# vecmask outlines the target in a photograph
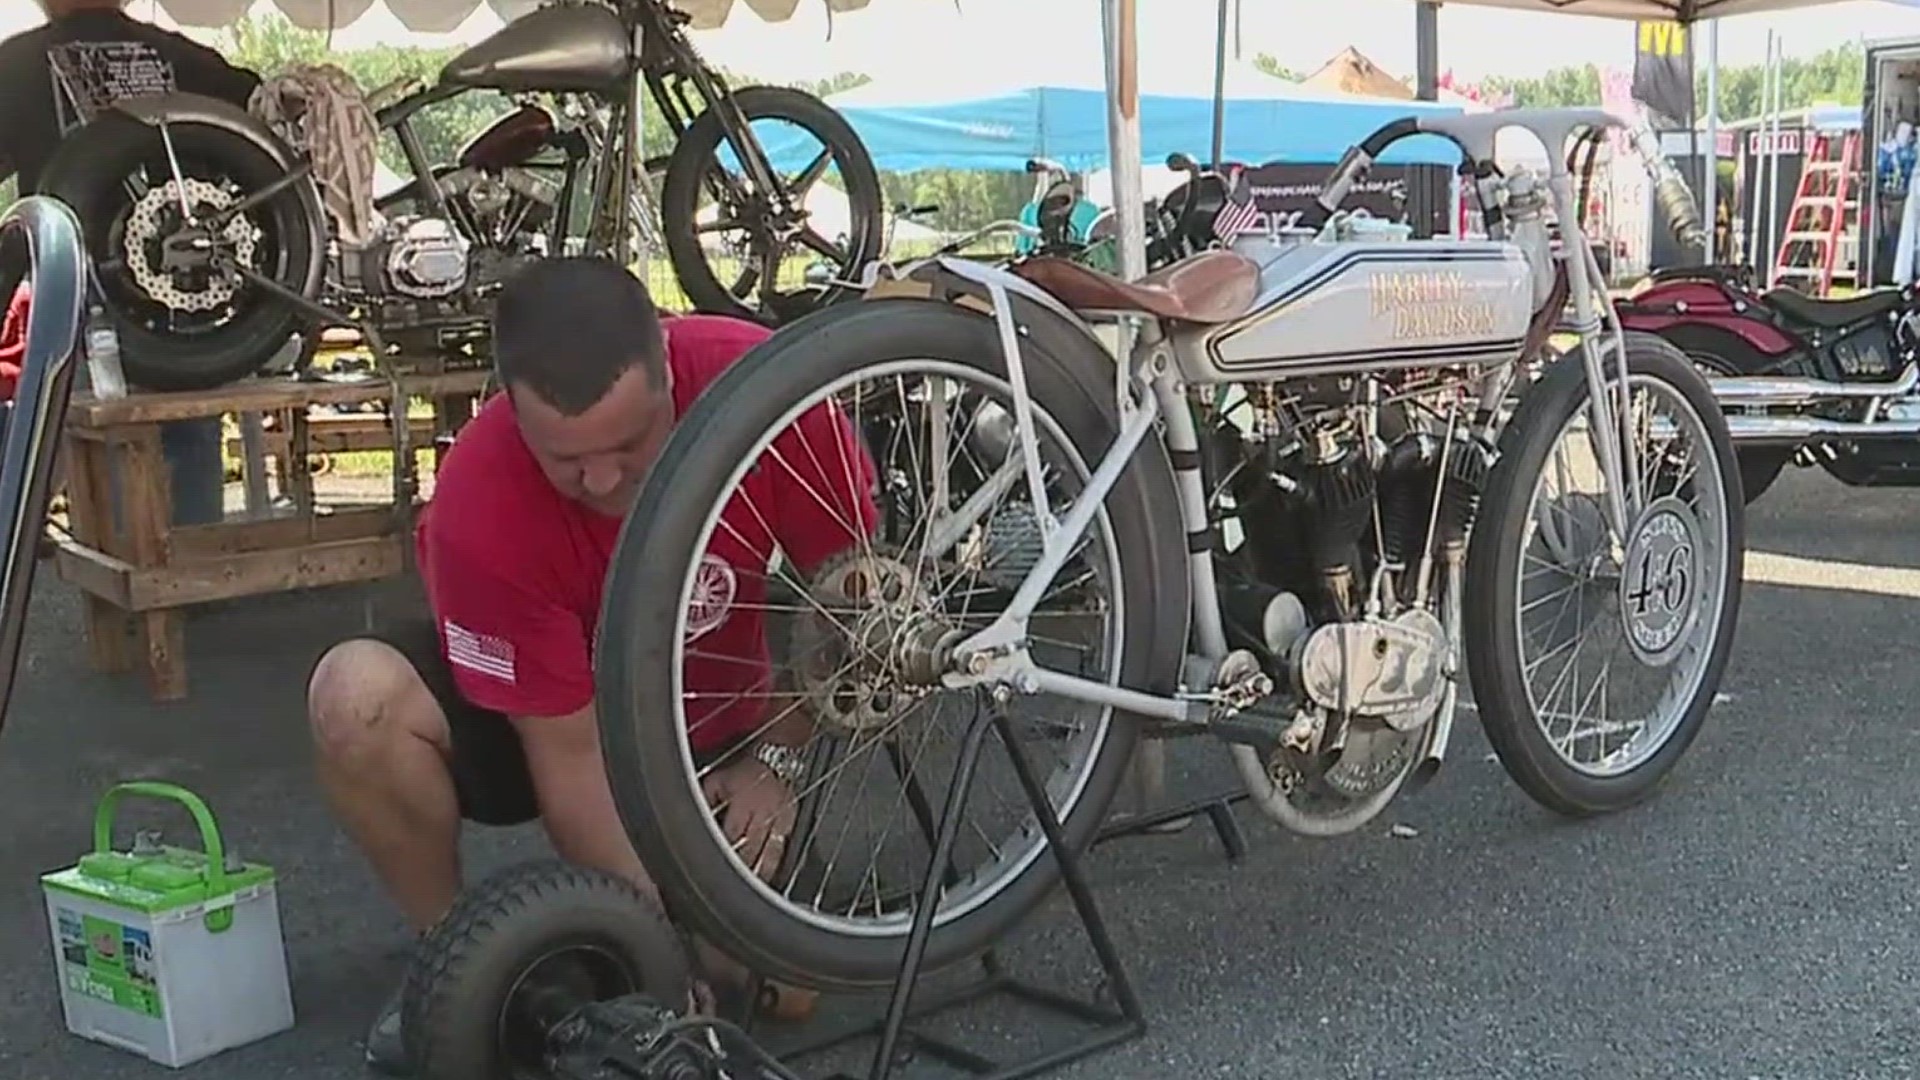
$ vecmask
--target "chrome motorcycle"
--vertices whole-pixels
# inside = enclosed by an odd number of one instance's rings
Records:
[[[1494,751],[1519,787],[1544,806],[1574,817],[1616,811],[1652,794],[1705,723],[1732,648],[1745,529],[1738,471],[1724,418],[1703,376],[1677,348],[1622,330],[1581,225],[1576,179],[1589,180],[1598,143],[1620,122],[1598,109],[1408,118],[1383,127],[1348,152],[1315,204],[1287,233],[1244,235],[1127,282],[1068,259],[1033,257],[1003,269],[949,257],[875,270],[862,300],[819,311],[783,329],[709,387],[671,437],[623,530],[598,634],[598,707],[605,758],[622,817],[667,900],[705,938],[774,978],[827,989],[884,986],[900,965],[922,876],[939,869],[945,887],[925,943],[934,968],[976,956],[1031,910],[1058,879],[1029,803],[1004,794],[981,763],[964,825],[944,868],[930,867],[930,822],[968,715],[1003,709],[1036,764],[1068,844],[1088,844],[1104,818],[1141,733],[1211,736],[1229,746],[1252,802],[1288,830],[1334,837],[1369,823],[1442,764],[1466,691]],[[1492,223],[1491,238],[1388,239],[1340,207],[1344,194],[1393,143],[1418,134],[1452,139]],[[779,845],[728,841],[704,789],[713,770],[752,752],[787,782]],[[1584,178],[1556,159],[1546,175],[1495,167],[1493,139],[1510,125],[1550,146],[1588,150]],[[770,678],[734,675],[747,628],[765,633]],[[1569,324],[1581,343],[1541,364],[1547,337]],[[1674,219],[1698,221],[1684,188],[1662,188]],[[836,522],[836,538],[793,528],[798,513]]]
[[[631,261],[653,217],[642,176],[662,176],[658,228],[681,286],[696,308],[779,323],[845,294],[843,288],[781,287],[779,270],[789,249],[806,247],[852,274],[881,251],[883,203],[877,173],[858,137],[836,111],[805,91],[767,85],[733,89],[703,62],[683,31],[686,17],[660,0],[560,0],[517,19],[452,59],[429,85],[395,84],[366,95],[380,131],[395,136],[413,172],[406,186],[379,199],[376,230],[362,242],[347,243],[322,205],[313,158],[252,113],[216,99],[173,93],[115,103],[70,135],[45,171],[40,190],[73,206],[83,221],[105,299],[119,327],[128,381],[154,389],[199,389],[258,371],[304,324],[358,327],[378,352],[441,355],[486,346],[489,298],[516,267],[551,254],[598,253]],[[475,90],[504,92],[520,106],[471,140],[452,163],[430,163],[411,124],[417,113]],[[825,147],[797,177],[778,173],[753,133],[753,121],[787,121],[811,132]],[[844,235],[830,241],[808,226],[804,197],[830,168],[837,169],[851,211]],[[647,93],[676,134],[671,152],[639,160],[639,116]],[[744,235],[742,266],[723,283],[701,241],[718,232]]]

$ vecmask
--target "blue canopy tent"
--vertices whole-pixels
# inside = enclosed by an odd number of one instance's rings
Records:
[[[961,86],[938,76],[868,83],[827,99],[855,129],[881,170],[904,172],[930,168],[1021,172],[1030,158],[1049,158],[1076,172],[1108,165],[1107,95],[1100,79],[1060,78],[1022,85],[993,85],[991,74]],[[1311,89],[1246,68],[1229,74],[1226,87],[1224,159],[1248,163],[1333,163],[1353,144],[1381,125],[1411,114],[1454,115],[1464,110],[1456,104],[1364,98]],[[1194,71],[1192,77],[1142,86],[1139,111],[1142,161],[1160,161],[1178,151],[1202,160],[1208,156],[1213,122],[1212,71]],[[1382,163],[1457,165],[1459,150],[1440,137],[1418,136],[1395,145]],[[777,168],[800,170],[818,151],[818,142],[789,128],[764,132],[762,139]]]

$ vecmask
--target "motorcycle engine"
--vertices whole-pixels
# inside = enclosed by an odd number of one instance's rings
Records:
[[[1225,543],[1216,560],[1230,647],[1252,651],[1275,679],[1291,684],[1302,707],[1271,767],[1283,789],[1299,785],[1355,807],[1299,826],[1325,835],[1355,827],[1374,811],[1359,809],[1405,774],[1446,689],[1447,631],[1431,604],[1439,586],[1442,557],[1460,558],[1492,458],[1489,450],[1457,430],[1452,439],[1417,410],[1369,405],[1365,389],[1345,379],[1288,388],[1248,387],[1248,408],[1231,422],[1217,414],[1205,441],[1210,486],[1231,504],[1216,510]],[[1423,604],[1418,585],[1424,559],[1432,576]],[[1387,386],[1375,400],[1391,400],[1401,388]]]
[[[484,305],[491,292],[523,266],[544,256],[547,243],[541,229],[551,220],[558,197],[554,186],[522,168],[493,171],[465,166],[439,177],[446,215],[408,214],[389,218],[369,244],[341,252],[342,285],[370,308],[374,324],[404,345],[410,336],[415,347],[430,347],[485,334]]]
[[[384,278],[394,293],[420,299],[436,299],[458,293],[467,284],[470,244],[446,220],[433,218],[403,218],[390,225],[385,238]]]

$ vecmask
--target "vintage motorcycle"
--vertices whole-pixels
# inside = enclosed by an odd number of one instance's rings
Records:
[[[1225,741],[1254,805],[1292,831],[1323,837],[1359,829],[1444,760],[1465,678],[1494,752],[1528,796],[1569,816],[1611,812],[1650,796],[1702,729],[1729,653],[1740,597],[1745,514],[1727,426],[1704,377],[1668,342],[1619,329],[1580,224],[1571,162],[1503,174],[1492,162],[1496,131],[1518,125],[1552,148],[1578,135],[1588,171],[1614,117],[1592,109],[1400,119],[1350,149],[1303,222],[1311,236],[1246,235],[1131,281],[1045,256],[1002,269],[947,256],[872,272],[863,300],[818,311],[780,331],[708,387],[670,438],[621,533],[596,642],[602,744],[619,811],[677,919],[771,978],[834,989],[886,985],[915,937],[932,969],[977,955],[1034,907],[1059,878],[1027,799],[1001,793],[987,761],[956,780],[959,734],[982,709],[999,710],[1035,766],[1016,778],[1052,803],[1066,843],[1084,846],[1101,826],[1141,730]],[[1391,144],[1425,132],[1457,143],[1495,230],[1492,239],[1360,240],[1341,200]],[[713,770],[753,753],[795,798],[754,841],[731,843],[704,791]],[[1583,342],[1502,404],[1569,307]],[[971,816],[934,859],[931,821],[959,787]],[[911,899],[926,874],[944,886],[921,943]],[[741,676],[737,650],[762,631],[773,673]]]
[[[659,202],[664,245],[684,291],[698,309],[780,322],[845,294],[838,287],[781,289],[779,269],[796,244],[832,260],[846,277],[881,251],[883,203],[877,172],[853,129],[828,105],[803,91],[766,85],[732,89],[702,61],[683,31],[686,17],[660,0],[561,0],[523,15],[451,60],[430,85],[382,87],[367,96],[380,130],[395,135],[414,174],[407,185],[380,198],[381,226],[365,243],[345,244],[322,205],[311,157],[248,111],[206,97],[174,94],[117,102],[71,135],[47,169],[40,189],[77,208],[106,300],[117,321],[129,381],[156,389],[200,389],[249,375],[281,349],[302,323],[358,326],[377,347],[443,354],[485,343],[488,299],[515,267],[549,254],[589,252],[632,258],[637,232],[650,226],[641,174],[664,174]],[[519,101],[519,107],[474,138],[450,165],[428,162],[410,122],[423,109],[473,91],[499,91]],[[826,147],[795,177],[774,170],[751,128],[754,121],[784,121],[803,127]],[[809,227],[803,197],[830,167],[837,168],[849,205],[850,227],[836,242]],[[676,133],[671,153],[639,161],[638,130],[644,90]],[[723,283],[700,242],[709,231],[746,236],[744,265]],[[713,221],[699,221],[703,192],[714,197]]]
[[[1841,299],[1822,299],[1785,287],[1761,291],[1749,268],[1715,265],[1663,269],[1652,275],[1647,286],[1616,305],[1625,328],[1661,335],[1714,377],[1715,393],[1729,410],[1729,428],[1738,449],[1746,501],[1757,499],[1791,461],[1818,465],[1851,486],[1913,486],[1920,483],[1920,368],[1920,299],[1911,287],[1883,289]]]

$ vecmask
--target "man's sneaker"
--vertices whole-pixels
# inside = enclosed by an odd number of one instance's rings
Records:
[[[401,1012],[404,983],[395,989],[383,1006],[368,1034],[366,1042],[366,1065],[375,1071],[388,1077],[403,1078],[411,1076],[411,1064],[407,1058],[403,1036]]]

